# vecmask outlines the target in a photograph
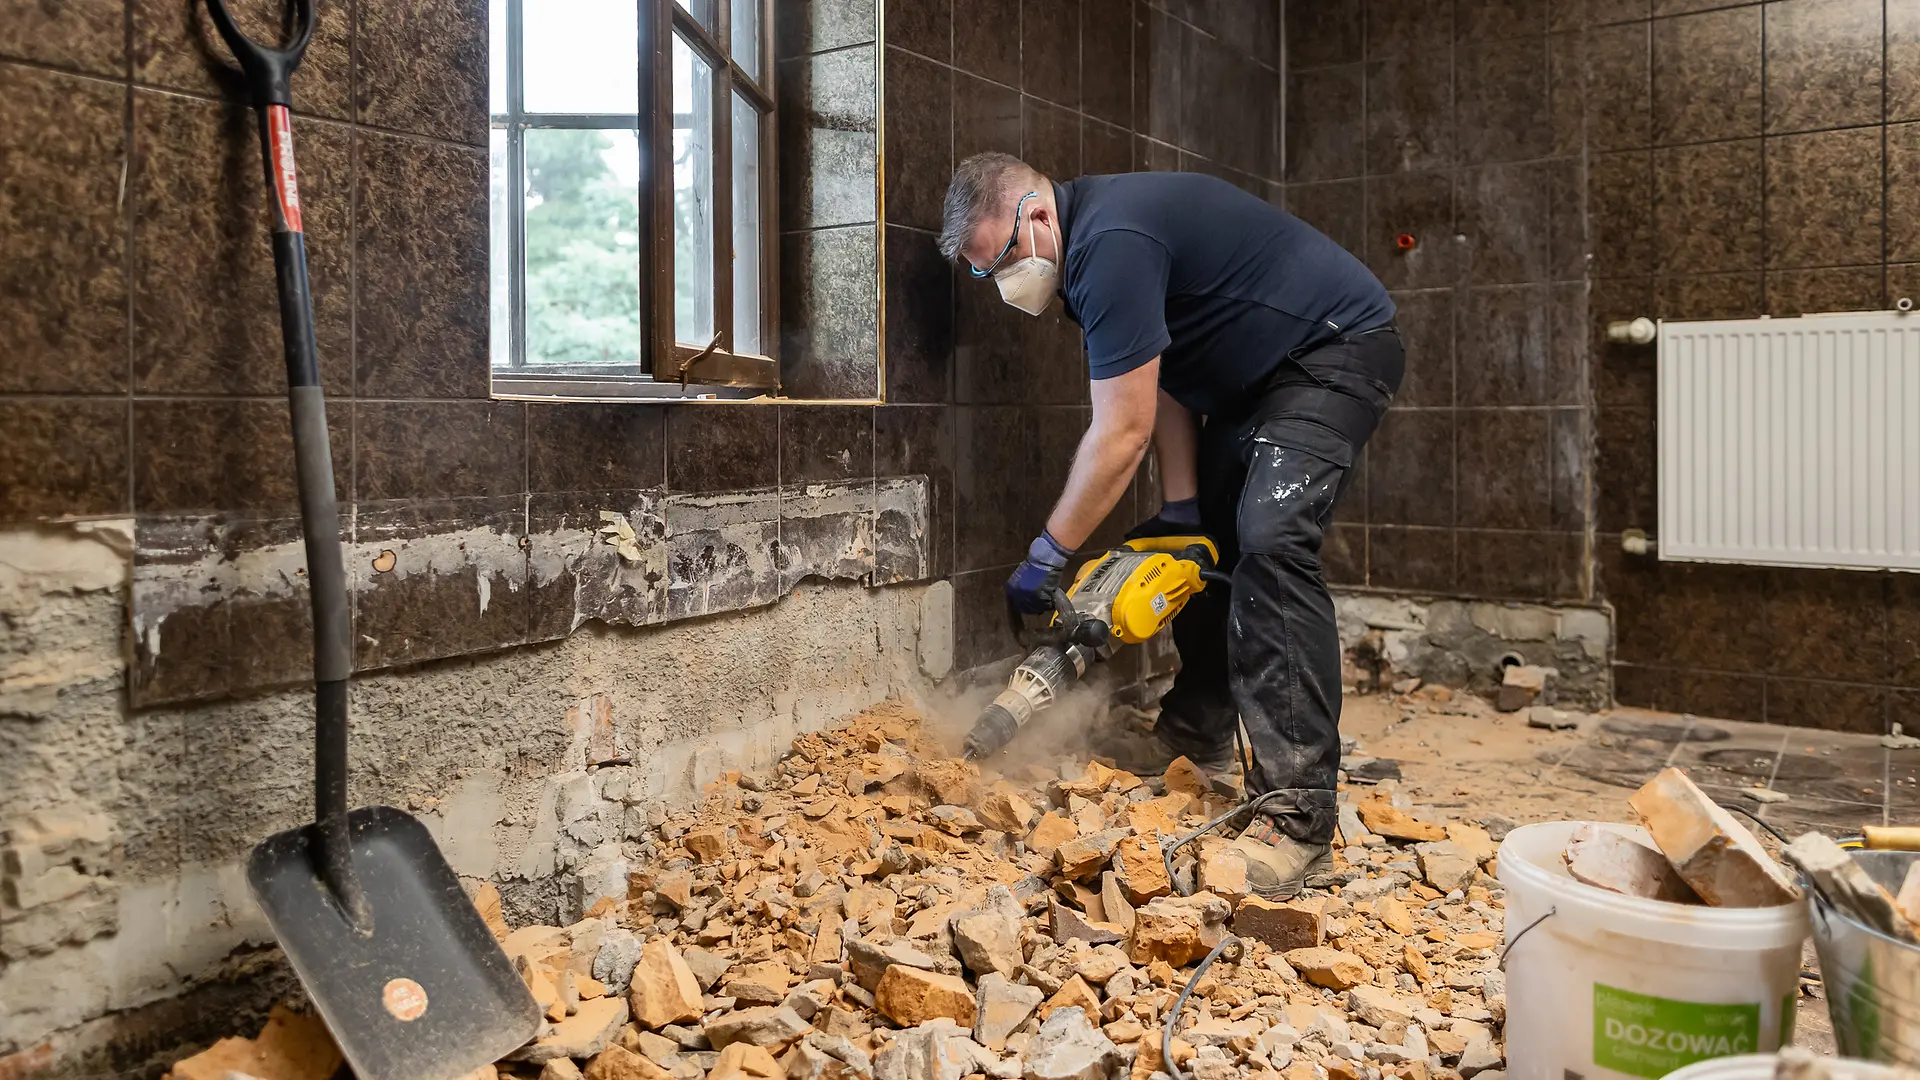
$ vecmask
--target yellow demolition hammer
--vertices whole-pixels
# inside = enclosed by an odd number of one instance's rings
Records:
[[[1004,747],[1034,714],[1051,705],[1065,688],[1083,676],[1091,662],[1108,659],[1119,644],[1139,644],[1158,634],[1209,581],[1225,583],[1228,578],[1215,569],[1219,552],[1210,538],[1196,535],[1131,539],[1082,565],[1069,588],[1053,592],[1054,609],[1041,643],[1032,649],[1010,678],[1008,686],[982,712],[964,745],[968,759],[981,759]],[[1016,638],[1023,634],[1018,612],[1009,611]]]

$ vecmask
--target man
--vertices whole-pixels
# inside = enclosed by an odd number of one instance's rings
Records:
[[[1232,589],[1208,588],[1175,619],[1173,633],[1182,663],[1154,731],[1161,764],[1179,753],[1214,771],[1232,768],[1238,720],[1251,744],[1250,795],[1278,791],[1233,843],[1247,859],[1250,885],[1264,897],[1288,897],[1329,866],[1339,761],[1340,651],[1332,603],[1322,578],[1319,554],[1332,509],[1401,379],[1405,358],[1387,291],[1360,262],[1308,225],[1217,178],[1172,172],[1090,177],[1056,184],[1012,156],[988,152],[962,162],[947,192],[940,250],[995,283],[1006,303],[1035,316],[1059,299],[1084,332],[1090,367],[1092,418],[1057,506],[1005,588],[1013,606],[1042,613],[1071,556],[1116,505],[1151,443],[1156,456],[1164,503],[1129,537],[1205,532],[1218,542]]]

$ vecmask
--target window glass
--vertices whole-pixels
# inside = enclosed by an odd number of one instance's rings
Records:
[[[715,9],[715,0],[680,0],[680,6],[685,10],[702,26],[710,30],[714,27]]]
[[[760,22],[761,0],[731,0],[731,48],[733,60],[739,67],[756,80],[760,80],[759,61],[761,31]]]
[[[741,353],[764,354],[761,338],[761,270],[760,169],[761,119],[757,110],[741,95],[735,92],[732,101],[732,187],[734,350]]]
[[[530,113],[634,114],[638,107],[638,0],[522,0],[523,35],[524,109]]]
[[[511,364],[512,325],[511,320],[511,216],[514,210],[514,200],[510,190],[510,168],[507,132],[501,128],[490,131],[489,149],[490,177],[490,353],[492,366],[505,367]]]
[[[526,361],[530,364],[635,364],[640,359],[639,174],[638,132],[630,130],[534,130],[525,134]]]
[[[704,347],[714,334],[714,134],[711,66],[676,33],[672,43],[672,133],[674,277],[675,294],[674,335],[677,341]]]

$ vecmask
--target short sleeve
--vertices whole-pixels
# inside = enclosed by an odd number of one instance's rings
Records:
[[[1165,322],[1166,291],[1171,259],[1165,246],[1138,231],[1112,230],[1091,237],[1085,247],[1074,250],[1068,269],[1067,290],[1084,332],[1091,378],[1097,380],[1115,377],[1140,367],[1162,353],[1172,341]]]

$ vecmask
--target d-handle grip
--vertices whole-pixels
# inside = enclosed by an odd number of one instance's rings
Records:
[[[295,25],[292,42],[284,49],[269,48],[250,39],[233,21],[225,0],[206,0],[208,11],[217,29],[238,62],[247,81],[253,105],[258,109],[271,105],[290,106],[290,77],[297,68],[311,39],[315,23],[314,0],[292,0]]]

